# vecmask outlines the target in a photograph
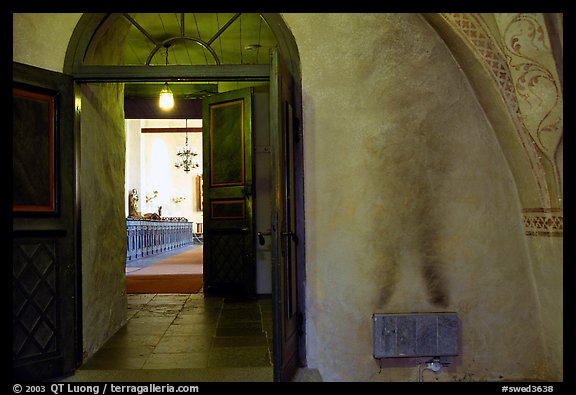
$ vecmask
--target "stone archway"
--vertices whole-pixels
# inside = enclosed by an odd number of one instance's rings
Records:
[[[123,141],[119,127],[120,114],[116,110],[123,101],[122,82],[135,80],[186,79],[190,80],[223,79],[229,81],[253,78],[271,79],[267,65],[241,65],[232,71],[224,67],[199,68],[194,66],[171,66],[155,74],[162,67],[152,69],[147,66],[122,66],[122,49],[130,24],[129,19],[120,15],[94,14],[85,14],[80,20],[70,42],[64,69],[75,78],[82,104],[80,121],[81,157],[80,187],[83,207],[89,207],[82,216],[82,260],[83,272],[91,275],[83,276],[84,314],[84,351],[89,355],[96,351],[107,337],[123,324],[123,312],[125,308],[125,298],[120,291],[120,271],[124,257],[121,240],[125,239],[122,226],[124,219],[123,210],[119,209],[117,196],[123,187],[121,170],[124,159],[122,151]],[[294,39],[280,16],[276,14],[261,14],[276,37],[279,51],[294,82],[293,108],[295,116],[301,113],[301,96],[299,59]],[[294,169],[300,190],[303,185],[303,172],[302,161],[297,161]],[[300,194],[299,216],[303,218],[303,194]],[[115,137],[109,139],[102,135],[102,131],[117,131],[106,135]],[[106,176],[102,176],[102,168],[97,165],[105,162]],[[115,248],[98,249],[103,243]],[[94,190],[100,191],[98,198],[89,193]],[[94,323],[101,322],[106,314],[104,327]],[[296,155],[302,155],[303,150],[300,146]],[[304,261],[300,259],[302,276]],[[108,232],[100,231],[108,225]],[[302,246],[300,256],[304,257]],[[302,305],[305,298],[300,298]]]

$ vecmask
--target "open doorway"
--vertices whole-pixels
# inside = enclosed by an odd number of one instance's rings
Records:
[[[83,14],[71,39],[64,70],[72,76],[78,92],[83,84],[167,81],[216,81],[220,83],[234,81],[268,81],[270,85],[269,103],[272,175],[270,181],[274,192],[271,210],[271,236],[272,278],[274,349],[274,380],[287,380],[305,354],[297,352],[299,347],[303,350],[304,317],[298,310],[303,312],[304,262],[304,226],[300,67],[295,42],[279,14]],[[126,299],[113,285],[119,278],[111,271],[102,275],[103,254],[90,254],[90,247],[117,243],[110,238],[124,232],[109,232],[110,219],[117,223],[117,209],[107,200],[85,193],[82,197],[83,210],[82,215],[83,232],[79,237],[82,247],[82,266],[85,273],[95,272],[102,284],[97,287],[90,283],[82,284],[84,306],[82,319],[84,351],[90,352],[99,347],[102,337],[108,337],[121,323],[122,317],[116,308]],[[97,159],[105,166],[123,164],[124,159],[109,157],[110,148],[117,149],[117,136],[106,131],[107,142],[100,139],[105,128],[94,130],[93,141],[86,143],[83,138],[89,131],[84,126],[86,112],[84,106],[85,98],[93,117],[99,118],[101,104],[107,105],[91,92],[86,92],[90,97],[82,97],[82,159],[85,164],[85,148],[101,144]],[[97,166],[92,169],[84,166],[79,182],[81,189],[98,190],[99,185],[110,183]],[[168,47],[172,51],[176,42],[197,45],[203,48],[199,56],[192,56],[188,45],[181,48],[186,54],[174,64],[174,58],[168,63]],[[178,27],[170,40],[156,37],[157,24],[152,23],[159,19],[174,20]],[[273,37],[272,41],[256,44],[236,45],[241,26],[240,42],[258,40],[266,35],[244,35],[248,31],[268,31]],[[90,218],[85,217],[87,202],[110,210],[114,214],[104,219],[99,211],[93,210]],[[228,43],[241,51],[238,57],[229,57],[221,44]],[[133,50],[148,52],[149,59],[124,57]],[[111,321],[106,327],[91,324],[100,321],[104,313]],[[138,50],[133,44],[130,37],[145,44]],[[90,219],[94,219],[107,232],[99,232]],[[216,23],[204,25],[198,18],[206,18]],[[77,113],[76,121],[80,119],[80,106],[75,106]],[[212,32],[202,33],[211,26],[216,28]],[[254,28],[247,29],[250,20],[255,23]],[[123,40],[129,30],[128,44]],[[111,292],[104,292],[101,285],[106,286]]]
[[[156,118],[149,117],[155,115],[133,110],[132,99],[127,97],[125,101],[126,159],[125,186],[127,242],[126,265],[126,293],[198,293],[203,285],[202,269],[202,195],[201,190],[202,168],[202,119]],[[185,149],[190,152],[191,161],[188,171],[174,165]]]
[[[62,73],[31,67],[15,67],[14,82],[42,91],[48,104],[50,119],[57,119],[58,144],[54,145],[57,160],[53,176],[60,184],[57,212],[57,223],[54,216],[14,221],[20,250],[44,237],[42,249],[60,269],[52,279],[55,285],[51,288],[50,311],[28,309],[28,322],[48,323],[51,342],[31,358],[19,353],[17,374],[28,379],[43,380],[71,373],[96,352],[126,322],[126,296],[124,284],[126,233],[124,206],[124,187],[125,137],[121,107],[124,83],[158,81],[267,81],[271,84],[269,101],[273,201],[271,209],[272,279],[274,350],[274,380],[287,380],[304,355],[297,350],[303,346],[303,317],[293,306],[303,312],[304,227],[300,64],[295,40],[280,14],[224,14],[86,13],[81,15],[69,40]],[[14,311],[35,301],[36,294],[21,293]],[[168,48],[177,43],[181,44],[176,60],[173,53],[168,63]],[[33,332],[22,332],[23,342],[35,341]],[[66,317],[55,324],[54,317]],[[293,151],[295,160],[286,160]],[[56,248],[67,253],[53,254]]]
[[[162,83],[125,83],[125,119],[126,136],[125,209],[127,221],[127,242],[126,273],[128,279],[148,272],[151,276],[160,272],[147,266],[156,265],[162,259],[175,260],[174,254],[187,252],[192,255],[195,263],[201,263],[206,254],[203,250],[207,235],[204,231],[204,215],[211,221],[214,207],[204,207],[204,190],[211,191],[204,183],[204,169],[214,170],[221,161],[229,170],[228,157],[215,158],[207,143],[205,134],[211,135],[208,126],[203,128],[202,103],[226,94],[248,89],[251,103],[249,118],[250,137],[245,158],[242,162],[242,171],[247,173],[247,184],[242,184],[242,199],[248,199],[250,236],[247,240],[251,245],[250,263],[244,264],[253,268],[245,282],[251,291],[243,296],[270,296],[272,288],[271,249],[271,156],[268,109],[269,97],[269,83],[260,81],[202,83],[184,82],[169,84],[174,93],[174,108],[168,111],[158,109],[158,93],[162,88]],[[177,154],[187,149],[192,153],[191,164],[188,169],[176,165],[182,158]],[[173,292],[188,292],[185,287],[174,287]],[[152,287],[147,285],[148,292],[167,292]],[[214,275],[216,268],[205,263],[209,272]],[[177,267],[164,266],[177,275]],[[224,139],[208,137],[213,143]],[[220,220],[228,218],[218,213]],[[230,273],[215,273],[221,277]],[[230,147],[230,140],[222,145]],[[224,201],[231,202],[229,195]],[[192,270],[197,274],[204,271]],[[209,220],[208,229],[213,224]]]
[[[257,295],[250,299],[231,298],[217,295],[206,297],[201,293],[163,293],[151,291],[141,294],[128,294],[128,323],[120,330],[80,369],[80,373],[86,374],[109,369],[130,369],[132,374],[140,374],[141,370],[178,368],[195,369],[196,373],[209,374],[210,369],[237,368],[251,368],[271,381],[273,355],[270,248],[269,241],[257,254],[259,265]],[[256,217],[259,225],[267,225],[263,233],[269,233],[270,225],[270,185],[270,152],[268,134],[268,93],[266,84],[260,84],[260,88],[255,89],[255,107],[263,110],[254,119],[256,133],[254,162],[260,164],[255,172],[255,178],[261,181],[255,189],[255,200],[260,208]],[[154,145],[154,141],[164,140],[151,138],[150,147],[163,147],[160,162],[169,162],[172,167],[175,160],[168,160],[169,154],[177,151],[168,149],[166,141]],[[157,204],[154,194],[143,193],[149,204],[146,211],[154,212],[150,208]],[[156,160],[151,156],[146,163],[154,169]],[[140,136],[153,137],[151,133],[139,131]],[[154,180],[144,180],[143,185],[151,184]],[[126,189],[132,189],[127,177]],[[146,343],[136,345],[140,338]],[[231,88],[237,88],[239,84],[231,84]],[[169,213],[169,218],[180,213]]]

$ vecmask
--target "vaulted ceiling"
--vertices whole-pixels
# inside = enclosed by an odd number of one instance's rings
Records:
[[[277,45],[276,39],[265,20],[256,13],[126,13],[121,15],[129,24],[123,59],[125,65],[144,65],[157,66],[170,65],[269,64],[270,49]],[[163,85],[160,81],[146,83],[125,83],[125,94],[129,111],[135,118],[140,114],[146,114],[150,117],[178,117],[176,113],[155,113],[153,104]],[[202,97],[219,91],[217,83],[199,83],[186,82],[169,84],[176,98],[196,101]]]
[[[124,57],[127,65],[198,65],[231,64],[269,64],[269,49],[277,45],[274,35],[261,15],[255,13],[127,13],[121,15],[132,24],[127,36],[127,45]]]

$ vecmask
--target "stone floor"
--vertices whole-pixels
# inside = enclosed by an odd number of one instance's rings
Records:
[[[72,382],[273,382],[272,353],[272,305],[270,297],[237,300],[219,297],[206,297],[203,293],[193,294],[128,294],[128,323],[107,341],[102,348],[72,375],[55,381]],[[300,368],[292,381],[316,382],[322,379],[317,369]]]
[[[271,297],[238,300],[219,297],[208,297],[200,294],[128,294],[128,322],[92,357],[73,375],[62,381],[272,381],[272,312]]]

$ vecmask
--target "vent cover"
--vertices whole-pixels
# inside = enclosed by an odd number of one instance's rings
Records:
[[[373,358],[412,357],[434,357],[458,355],[458,318],[456,313],[412,313],[408,314],[373,314]]]

